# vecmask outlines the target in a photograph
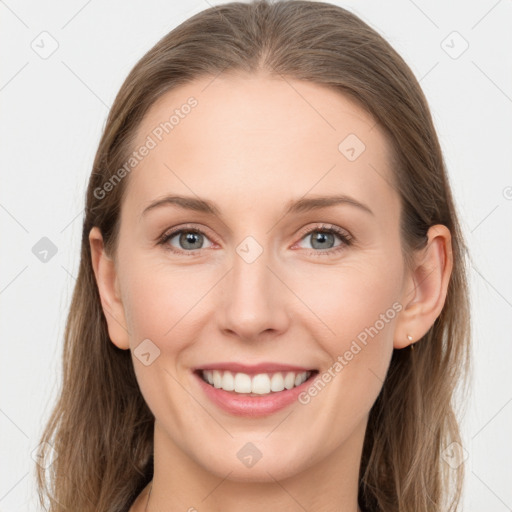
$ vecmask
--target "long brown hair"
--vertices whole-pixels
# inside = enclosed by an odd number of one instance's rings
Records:
[[[107,251],[114,255],[118,236],[120,206],[128,177],[116,184],[108,194],[97,194],[106,182],[113,179],[133,150],[134,135],[145,113],[165,92],[201,77],[215,76],[224,71],[263,72],[276,76],[320,83],[352,98],[370,113],[390,140],[394,156],[394,172],[402,206],[401,225],[403,255],[408,262],[413,250],[424,246],[428,227],[440,223],[448,227],[452,236],[453,269],[444,308],[424,338],[413,349],[395,350],[381,391],[370,413],[360,469],[359,502],[366,511],[401,512],[457,511],[464,477],[463,464],[454,469],[443,460],[443,452],[452,442],[462,445],[454,399],[460,383],[466,392],[470,361],[470,333],[466,249],[461,233],[439,142],[425,97],[411,70],[393,48],[374,30],[351,12],[325,2],[296,1],[232,3],[206,9],[190,18],[161,39],[132,69],[112,105],[93,165],[87,191],[79,272],[66,325],[63,355],[63,380],[59,398],[41,439],[50,457],[52,445],[56,458],[46,471],[41,464],[36,470],[40,503],[51,512],[71,511],[125,511],[153,476],[153,434],[154,418],[140,393],[129,352],[118,349],[110,340],[93,271],[88,235],[93,226],[100,227]]]

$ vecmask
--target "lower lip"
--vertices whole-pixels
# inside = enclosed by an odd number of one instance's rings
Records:
[[[230,414],[247,417],[260,417],[269,415],[283,409],[298,399],[299,394],[311,385],[318,372],[313,373],[307,380],[300,385],[291,389],[259,396],[250,396],[247,394],[239,394],[221,389],[215,387],[204,381],[198,373],[194,372],[194,377],[198,380],[200,385],[207,397],[219,407]]]

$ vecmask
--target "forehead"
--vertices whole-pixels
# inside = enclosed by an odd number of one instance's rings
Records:
[[[375,205],[376,209],[389,207],[389,201],[397,202],[397,194],[392,186],[393,178],[389,163],[390,147],[385,136],[371,115],[348,97],[330,88],[309,82],[263,76],[221,75],[197,80],[166,93],[151,107],[138,128],[134,150],[144,146],[151,147],[130,174],[126,196],[134,210],[141,211],[148,202],[169,192],[213,197],[228,208],[247,208],[257,197],[265,207],[309,194],[335,192],[353,195]]]

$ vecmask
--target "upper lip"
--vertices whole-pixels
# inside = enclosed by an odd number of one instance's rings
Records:
[[[230,371],[234,373],[238,372],[253,375],[263,373],[284,372],[282,371],[296,372],[315,371],[317,370],[310,367],[305,367],[293,365],[268,362],[264,362],[253,365],[249,365],[233,362],[219,362],[200,366],[196,368],[195,371],[210,370]]]

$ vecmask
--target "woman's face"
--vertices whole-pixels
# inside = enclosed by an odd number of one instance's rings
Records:
[[[181,456],[197,469],[235,480],[263,481],[286,478],[336,454],[341,459],[358,463],[368,415],[384,381],[393,348],[399,313],[410,292],[401,252],[399,225],[400,200],[394,188],[387,141],[372,118],[348,98],[317,84],[258,76],[223,76],[199,80],[169,92],[153,106],[140,125],[134,147],[138,163],[130,171],[123,203],[115,270],[122,313],[114,314],[116,322],[126,326],[125,336],[111,336],[117,347],[130,348],[140,389],[156,420],[155,451]],[[245,414],[241,414],[235,391],[220,391],[199,379],[195,369],[223,367],[221,363],[268,366],[269,382],[280,383],[268,363],[319,371],[296,392],[282,391],[294,399],[279,406],[279,392],[264,393],[267,379],[238,377],[238,385],[260,381],[262,394],[245,395]],[[169,201],[147,208],[170,195],[189,198],[188,204]],[[320,203],[314,199],[344,196],[345,200]],[[158,244],[172,230],[184,230]],[[215,207],[215,214],[206,210],[203,201]],[[258,399],[266,410],[252,408]]]

